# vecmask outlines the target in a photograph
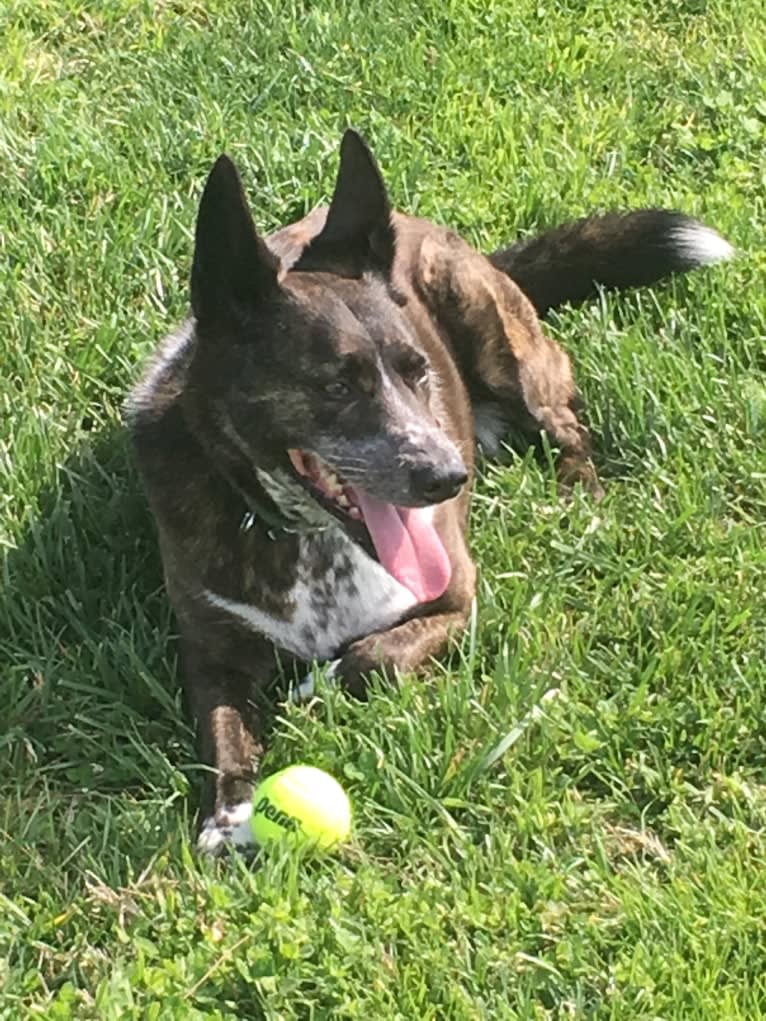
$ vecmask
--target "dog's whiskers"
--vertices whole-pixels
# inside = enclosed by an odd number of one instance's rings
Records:
[[[323,457],[327,462],[330,467],[337,471],[341,470],[345,466],[351,467],[356,466],[365,467],[367,463],[366,459],[359,457],[355,457],[347,455],[336,455],[330,450]]]
[[[337,469],[337,473],[342,476],[343,480],[346,484],[359,484],[365,480],[367,473],[363,471],[355,469],[349,469],[344,467]]]

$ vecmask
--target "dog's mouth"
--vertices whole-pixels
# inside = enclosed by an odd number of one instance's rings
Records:
[[[359,522],[363,520],[362,512],[355,499],[353,488],[344,482],[333,469],[314,453],[290,448],[287,452],[293,468],[304,486],[319,503],[341,520],[346,518]]]
[[[433,523],[433,507],[415,508],[403,507],[377,499],[360,488],[346,483],[333,468],[313,453],[291,448],[287,453],[298,479],[315,499],[346,526],[352,537],[366,545],[369,538],[382,566],[422,603],[437,599],[444,593],[451,579],[451,560]]]

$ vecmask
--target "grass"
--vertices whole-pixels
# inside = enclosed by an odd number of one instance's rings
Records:
[[[766,260],[762,250],[766,164],[766,55],[757,0],[556,0],[408,0],[297,2],[6,0],[0,15],[0,699],[0,1018],[527,1019],[752,1020],[766,1016],[766,752],[766,552]],[[371,139],[398,206],[454,225],[483,248],[593,209],[663,204],[696,213],[721,229],[742,253],[736,262],[660,288],[561,311],[549,326],[575,358],[610,489],[602,505],[555,500],[550,473],[529,458],[486,467],[473,509],[473,546],[482,568],[478,622],[449,663],[435,666],[429,682],[378,693],[365,707],[329,692],[313,710],[280,708],[266,768],[304,759],[342,777],[356,804],[356,839],[342,855],[309,865],[275,857],[259,869],[197,860],[189,839],[199,767],[176,687],[173,633],[153,532],[119,420],[119,405],[154,342],[185,312],[195,206],[207,168],[224,147],[240,162],[260,228],[269,230],[327,196],[335,173],[337,141],[349,122]]]

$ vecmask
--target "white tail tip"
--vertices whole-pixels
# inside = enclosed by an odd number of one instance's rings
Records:
[[[679,255],[693,265],[702,265],[714,263],[731,259],[735,254],[735,250],[732,245],[713,229],[702,224],[691,223],[680,226],[672,231],[671,239]]]

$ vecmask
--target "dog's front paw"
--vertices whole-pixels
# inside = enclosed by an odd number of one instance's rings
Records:
[[[294,704],[303,704],[310,700],[316,693],[316,683],[313,669],[300,683],[290,689],[288,697]],[[331,686],[335,686],[339,683],[337,674],[340,661],[341,660],[337,659],[330,662],[324,673],[325,682]]]
[[[557,475],[559,486],[559,493],[563,499],[571,498],[575,486],[579,484],[590,497],[597,502],[601,501],[605,495],[605,491],[598,478],[596,470],[590,458],[570,455],[562,455],[557,465]]]
[[[197,841],[197,849],[201,853],[213,856],[219,856],[232,847],[241,850],[254,850],[256,845],[250,822],[253,808],[251,801],[245,801],[229,807],[219,809],[215,816],[210,816],[204,820]]]

